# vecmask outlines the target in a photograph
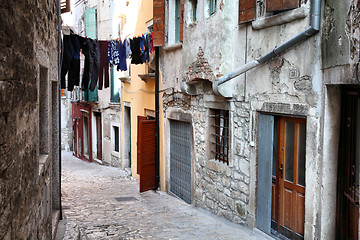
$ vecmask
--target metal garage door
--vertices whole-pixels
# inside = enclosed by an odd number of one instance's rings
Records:
[[[188,203],[191,203],[191,128],[190,123],[183,122],[179,121],[170,121],[170,191]]]

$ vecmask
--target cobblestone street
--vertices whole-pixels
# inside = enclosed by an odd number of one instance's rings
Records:
[[[104,166],[94,163],[88,163],[73,157],[71,152],[63,152],[62,169],[62,203],[64,216],[66,224],[66,230],[63,239],[73,239],[77,238],[84,239],[255,239],[263,239],[265,238],[247,228],[233,223],[187,204],[180,200],[163,192],[148,191],[140,194],[138,181],[133,178],[125,171],[116,168]]]

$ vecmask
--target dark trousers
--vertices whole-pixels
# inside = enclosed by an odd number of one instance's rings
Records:
[[[104,83],[104,88],[108,88],[109,86],[109,73],[108,54],[108,50],[109,42],[107,41],[98,41],[99,45],[100,55],[100,64],[99,81],[98,88],[100,91],[103,87],[103,79],[105,80]]]
[[[64,35],[63,40],[62,58],[61,75],[61,90],[66,88],[65,78],[68,73],[68,83],[67,90],[72,91],[75,86],[79,86],[80,78],[80,43],[78,35]]]
[[[98,80],[99,72],[100,55],[98,42],[95,40],[87,38],[79,37],[80,41],[80,45],[83,53],[85,57],[84,69],[82,81],[82,90],[86,91],[89,88],[93,92],[95,88]],[[90,83],[90,88],[89,85],[89,81]]]

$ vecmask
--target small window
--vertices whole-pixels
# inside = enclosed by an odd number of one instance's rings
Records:
[[[120,81],[118,81],[115,77],[115,67],[110,67],[110,88],[111,92],[110,97],[110,102],[113,103],[119,103],[120,101],[120,90],[121,84],[120,86]]]
[[[210,109],[210,131],[211,136],[210,137],[211,155],[213,159],[229,164],[228,158],[229,148],[229,111],[216,109]]]
[[[192,22],[196,22],[197,18],[196,11],[197,13],[197,2],[198,4],[197,0],[193,0],[191,1],[192,5]]]
[[[113,134],[114,138],[114,142],[113,140],[114,146],[114,150],[115,152],[119,152],[119,127],[117,126],[113,126],[114,136]]]
[[[179,42],[180,40],[180,0],[175,0],[175,42]]]
[[[49,120],[48,122],[49,115],[48,114],[49,108],[48,103],[49,105],[48,84],[48,69],[44,67],[40,66],[40,75],[39,77],[40,79],[38,96],[39,108],[39,113],[38,111],[39,117],[39,153],[42,154],[48,154],[49,152],[49,148],[48,144],[49,140],[49,134],[48,130]]]
[[[209,15],[213,15],[216,11],[216,0],[209,0]]]

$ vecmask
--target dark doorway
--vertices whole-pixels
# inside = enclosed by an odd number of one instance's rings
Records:
[[[97,159],[102,160],[102,132],[101,117],[101,113],[99,112],[97,112],[93,114],[95,114],[96,122],[96,130],[97,150]]]
[[[337,214],[336,235],[336,239],[358,239],[359,213],[359,182],[360,168],[360,140],[360,92],[358,88],[344,88],[342,92],[342,99],[340,137],[337,187]]]

